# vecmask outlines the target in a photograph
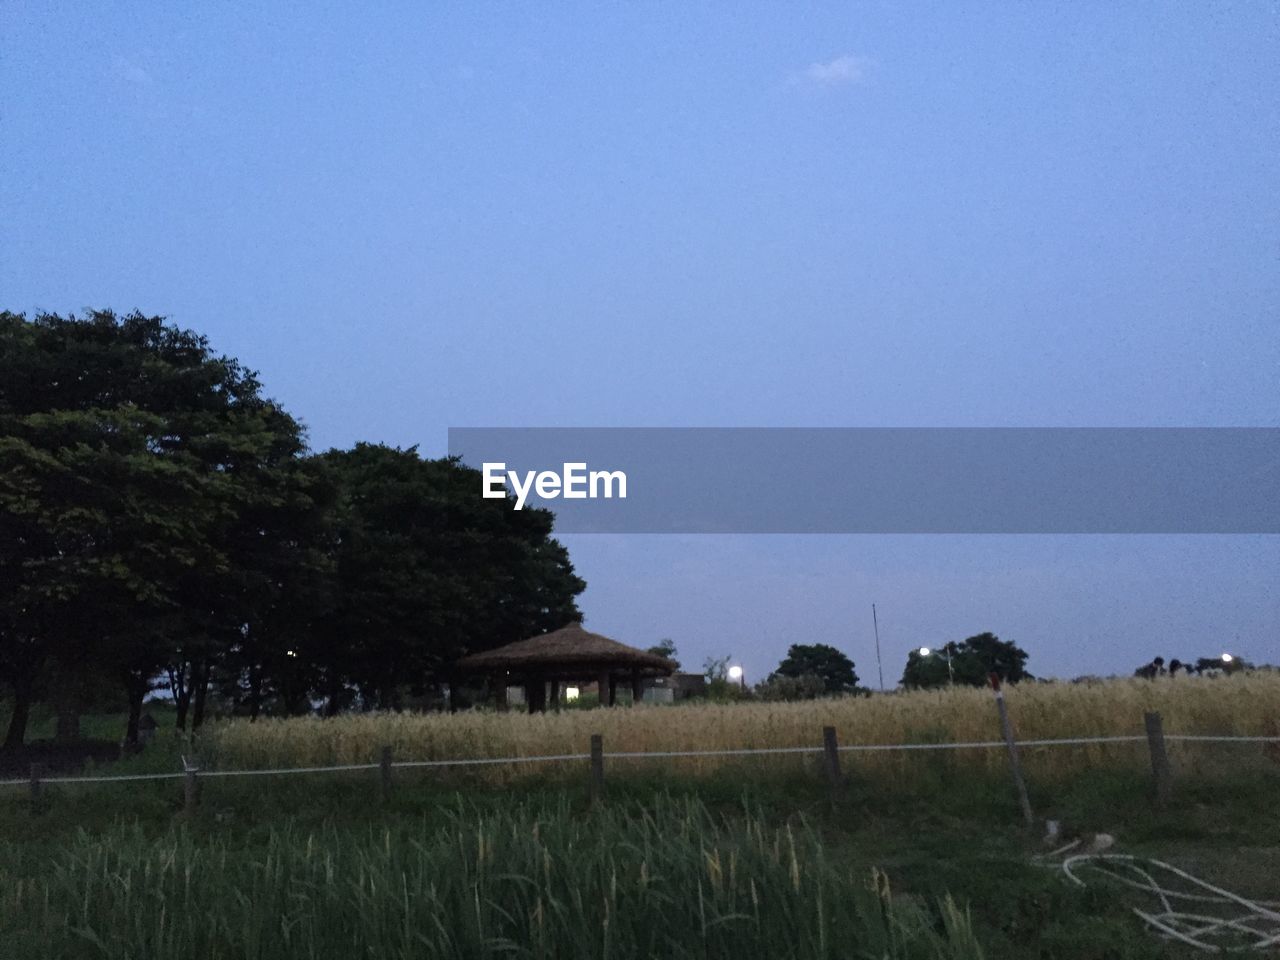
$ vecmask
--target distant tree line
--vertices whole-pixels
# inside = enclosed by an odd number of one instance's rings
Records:
[[[1166,663],[1162,656],[1156,656],[1153,660],[1134,670],[1134,676],[1147,679],[1154,679],[1160,676],[1229,674],[1253,668],[1246,660],[1228,654],[1215,657],[1201,657],[1193,661],[1185,661],[1175,657]]]
[[[749,691],[728,680],[731,656],[708,658],[703,667],[712,699],[739,699],[750,696],[769,701],[792,701],[871,692],[860,685],[854,662],[840,650],[828,644],[793,644],[778,667]],[[1013,642],[1000,640],[994,633],[985,632],[957,642],[948,642],[937,648],[917,648],[909,654],[901,682],[906,689],[924,689],[949,685],[984,686],[993,674],[1007,683],[1035,679],[1026,669],[1028,653]],[[672,641],[663,641],[664,646],[651,649],[670,657],[674,652]]]
[[[47,700],[71,715],[89,691],[115,687],[129,706],[128,739],[135,742],[144,697],[161,681],[173,695],[179,727],[201,725],[211,696],[252,717],[261,713],[398,707],[407,687],[441,684],[457,656],[523,638],[579,618],[575,598],[585,588],[562,545],[551,537],[553,516],[545,510],[510,511],[503,501],[479,498],[480,475],[452,459],[423,459],[417,451],[361,442],[351,449],[312,453],[301,423],[265,394],[255,372],[212,350],[206,338],[153,317],[99,311],[83,317],[0,313],[0,678],[12,707],[3,746],[22,745],[32,704]]]

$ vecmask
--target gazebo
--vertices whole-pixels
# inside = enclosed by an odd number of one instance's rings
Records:
[[[463,674],[488,675],[497,689],[499,708],[506,708],[506,688],[512,683],[525,686],[529,713],[546,711],[548,702],[553,709],[559,707],[561,686],[565,682],[595,682],[599,684],[601,705],[615,706],[617,685],[620,679],[631,684],[634,703],[642,698],[644,679],[673,674],[676,665],[661,657],[583,629],[581,622],[574,622],[555,631],[463,658],[455,666]]]

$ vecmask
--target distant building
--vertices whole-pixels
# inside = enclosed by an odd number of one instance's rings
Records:
[[[687,673],[676,673],[668,677],[656,678],[648,682],[645,699],[650,702],[673,702],[706,695],[707,685],[705,676],[701,674]]]

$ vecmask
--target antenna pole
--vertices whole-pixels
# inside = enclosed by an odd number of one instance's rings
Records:
[[[882,668],[878,630],[878,622],[876,612],[875,603],[872,604],[873,618],[873,624],[875,635],[875,641],[880,690],[884,691],[883,669]]]

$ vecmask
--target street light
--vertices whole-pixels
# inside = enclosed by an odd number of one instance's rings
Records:
[[[731,680],[738,681],[743,691],[745,691],[745,677],[743,667],[739,665],[734,665],[729,667],[728,672],[728,676]]]
[[[946,653],[946,660],[948,669],[949,681],[953,686],[954,682],[954,674],[950,649],[944,645],[943,651]],[[921,646],[918,651],[921,658],[928,658],[933,652],[928,646]]]
[[[1227,664],[1232,663],[1234,659],[1233,655],[1224,652],[1221,656],[1222,662]]]

